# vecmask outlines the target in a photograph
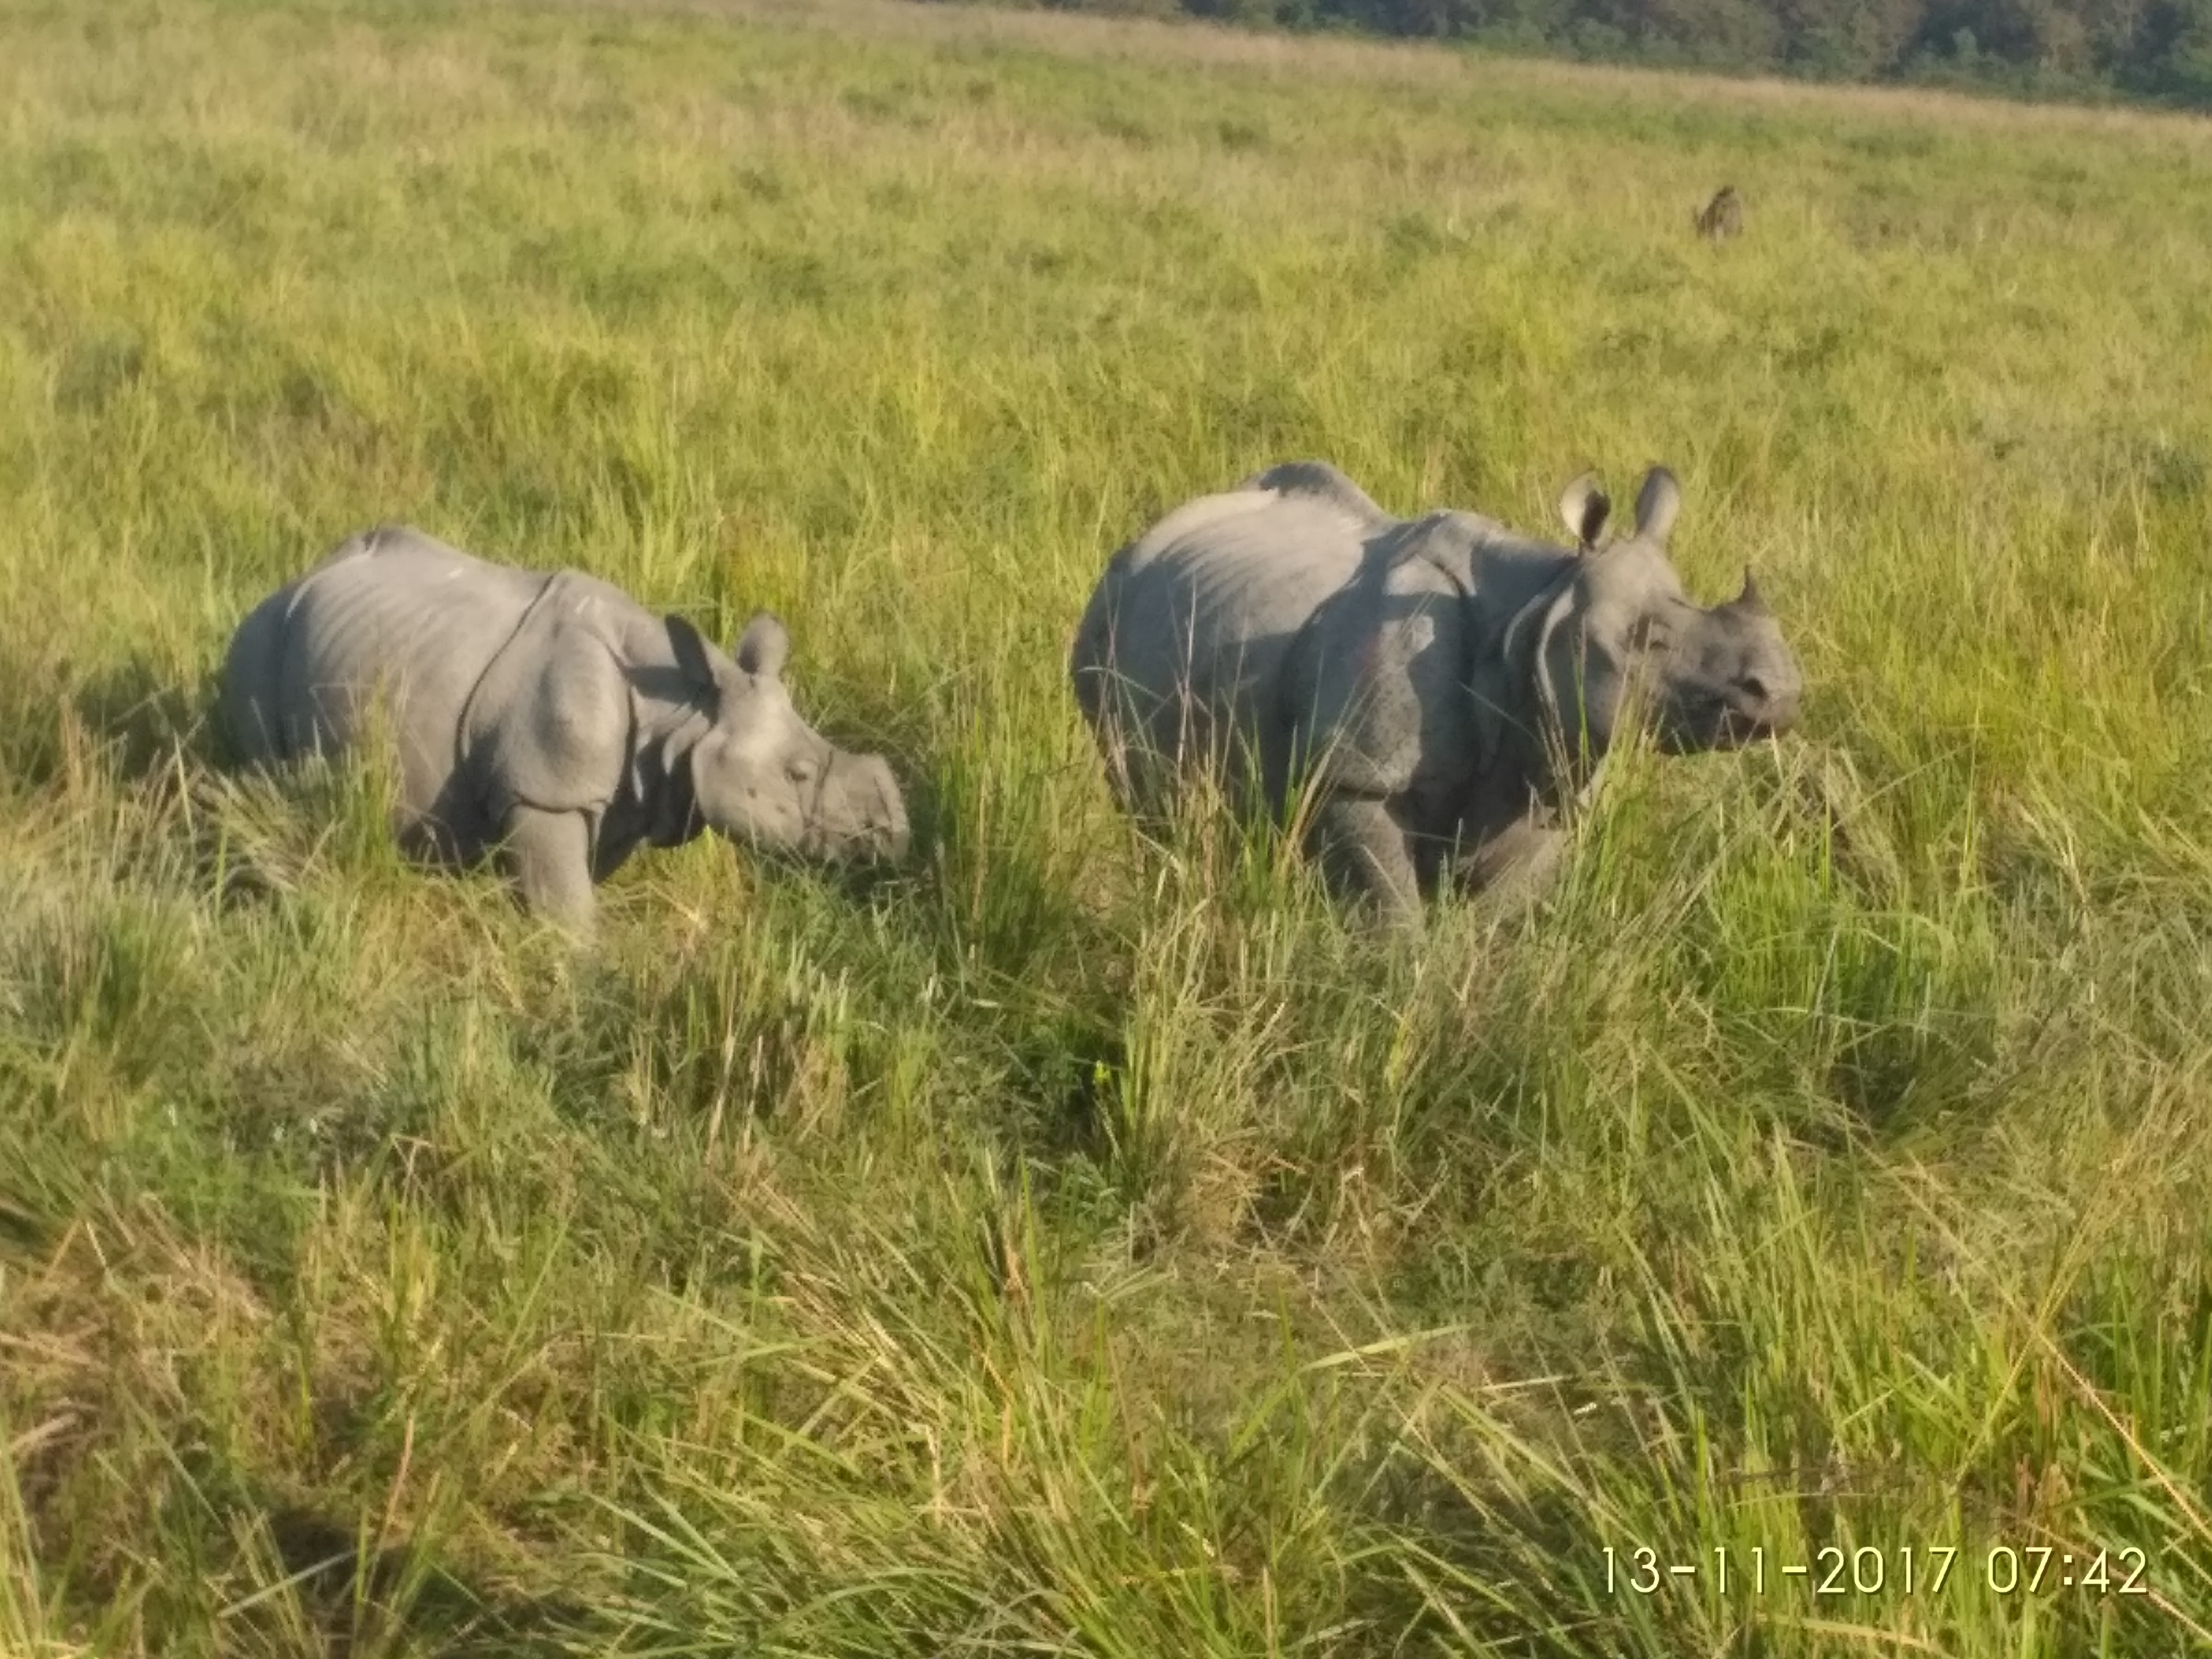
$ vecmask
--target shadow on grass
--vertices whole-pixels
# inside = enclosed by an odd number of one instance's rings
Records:
[[[66,668],[52,664],[16,668],[14,682],[0,686],[0,774],[35,791],[79,787],[100,776],[130,786],[174,769],[179,754],[195,764],[212,764],[216,757],[211,725],[213,678],[199,684],[185,684],[145,657],[135,654],[74,683]]]
[[[1084,1158],[1103,1166],[1115,1156],[1113,1117],[1115,1094],[1127,1063],[1127,1036],[1125,1028],[1072,1010],[1043,1015],[1017,1035],[1012,1047],[1024,1098],[1032,1103],[1035,1115],[1024,1136],[1027,1155],[1053,1167],[1069,1158]]]
[[[125,781],[139,782],[175,766],[179,757],[204,767],[216,767],[229,759],[214,718],[216,678],[210,673],[195,684],[179,684],[174,677],[137,655],[93,675],[78,687],[70,702],[77,720],[109,758],[116,777]]]
[[[336,1655],[353,1650],[359,1602],[366,1601],[392,1610],[399,1632],[453,1659],[472,1655],[554,1656],[574,1651],[574,1644],[593,1623],[586,1607],[567,1595],[535,1595],[500,1589],[423,1559],[418,1548],[396,1543],[365,1554],[353,1528],[315,1510],[288,1506],[271,1509],[264,1518],[285,1575],[295,1583],[301,1604]]]

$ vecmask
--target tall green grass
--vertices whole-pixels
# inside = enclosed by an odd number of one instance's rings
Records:
[[[2167,1654],[2212,1644],[2212,636],[2202,564],[2212,539],[2212,130],[2191,121],[1623,74],[1078,19],[889,7],[149,3],[0,12],[0,1646],[14,1654]],[[1063,681],[1066,640],[1103,558],[1163,507],[1279,459],[1330,457],[1396,511],[1465,504],[1540,530],[1561,480],[1596,464],[1618,491],[1660,459],[1685,482],[1677,563],[1711,597],[1753,564],[1807,665],[1806,727],[1776,750],[1679,763],[1632,754],[1598,795],[1558,893],[1527,919],[1449,905],[1412,942],[1348,930],[1283,848],[1200,813],[1154,848],[1116,817]],[[908,868],[848,882],[698,846],[637,860],[607,889],[602,947],[574,955],[483,879],[425,877],[392,852],[373,763],[267,781],[227,775],[207,725],[214,668],[246,607],[353,529],[395,519],[506,561],[585,566],[728,635],[762,605],[791,622],[805,707],[904,769],[919,834]],[[1991,1551],[2109,1553],[2112,1592],[1992,1588]],[[1717,250],[1690,235],[1689,210],[1726,180],[1747,198],[1749,234]],[[1880,1552],[1882,1589],[1816,1595],[1821,1550]],[[1959,1551],[1944,1589],[1900,1588],[1905,1549]],[[1630,1589],[1644,1547],[1660,1563],[1736,1565]]]

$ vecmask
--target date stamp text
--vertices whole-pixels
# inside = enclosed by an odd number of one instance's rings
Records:
[[[2150,1595],[2147,1554],[2136,1546],[2081,1554],[2051,1547],[1996,1545],[1961,1564],[1962,1548],[1948,1545],[1887,1547],[1828,1545],[1802,1557],[1785,1556],[1757,1546],[1743,1550],[1718,1546],[1703,1556],[1668,1561],[1650,1547],[1603,1547],[1605,1585],[1607,1595],[1654,1595],[1669,1586],[1701,1587],[1720,1597],[1802,1592],[1815,1597],[1889,1595],[1938,1596],[1976,1572],[1987,1592],[2002,1597],[2068,1592],[2092,1595]]]

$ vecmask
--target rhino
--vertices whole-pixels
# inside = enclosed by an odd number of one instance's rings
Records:
[[[1692,210],[1693,226],[1699,235],[1708,240],[1717,241],[1734,237],[1741,234],[1744,227],[1744,210],[1741,196],[1733,185],[1723,185],[1702,210]]]
[[[1747,569],[1737,599],[1705,610],[1688,599],[1665,550],[1680,501],[1673,473],[1655,466],[1641,483],[1632,531],[1601,544],[1611,503],[1588,473],[1566,486],[1558,505],[1575,545],[1531,539],[1478,514],[1444,510],[1409,520],[1390,516],[1334,465],[1311,460],[1281,465],[1176,508],[1113,556],[1091,597],[1069,653],[1074,697],[1103,755],[1114,794],[1147,828],[1161,828],[1195,775],[1208,775],[1238,815],[1304,824],[1304,847],[1339,894],[1403,921],[1448,881],[1495,904],[1540,895],[1561,861],[1565,809],[1585,797],[1606,754],[1641,729],[1671,754],[1726,749],[1785,732],[1799,718],[1801,672]]]
[[[909,832],[899,787],[884,759],[836,749],[797,713],[782,678],[790,639],[775,615],[757,612],[727,654],[678,615],[656,616],[613,586],[578,570],[533,571],[482,561],[407,526],[383,526],[353,536],[255,607],[237,628],[222,670],[218,721],[238,760],[262,767],[348,750],[381,709],[398,751],[399,797],[394,827],[404,850],[420,861],[463,866],[494,855],[528,909],[589,933],[595,890],[640,845],[678,846],[709,827],[737,842],[829,860],[902,858]]]

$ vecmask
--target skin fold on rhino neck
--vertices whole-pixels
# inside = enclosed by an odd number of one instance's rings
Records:
[[[1504,625],[1482,638],[1477,650],[1487,655],[1517,657],[1516,708],[1504,710],[1495,750],[1467,782],[1454,817],[1449,847],[1439,850],[1455,886],[1484,895],[1486,906],[1502,908],[1544,889],[1562,855],[1571,818],[1589,803],[1606,750],[1583,726],[1579,691],[1563,700],[1553,694],[1546,672],[1547,618],[1568,595],[1580,569],[1577,556],[1549,554],[1546,557],[1527,561],[1528,586]],[[1570,613],[1558,625],[1573,629],[1578,620]]]
[[[689,768],[690,750],[712,726],[709,716],[696,705],[644,698],[633,692],[631,763],[625,770],[622,789],[608,806],[599,824],[593,848],[595,878],[603,880],[641,844],[666,849],[694,840],[702,828]]]

